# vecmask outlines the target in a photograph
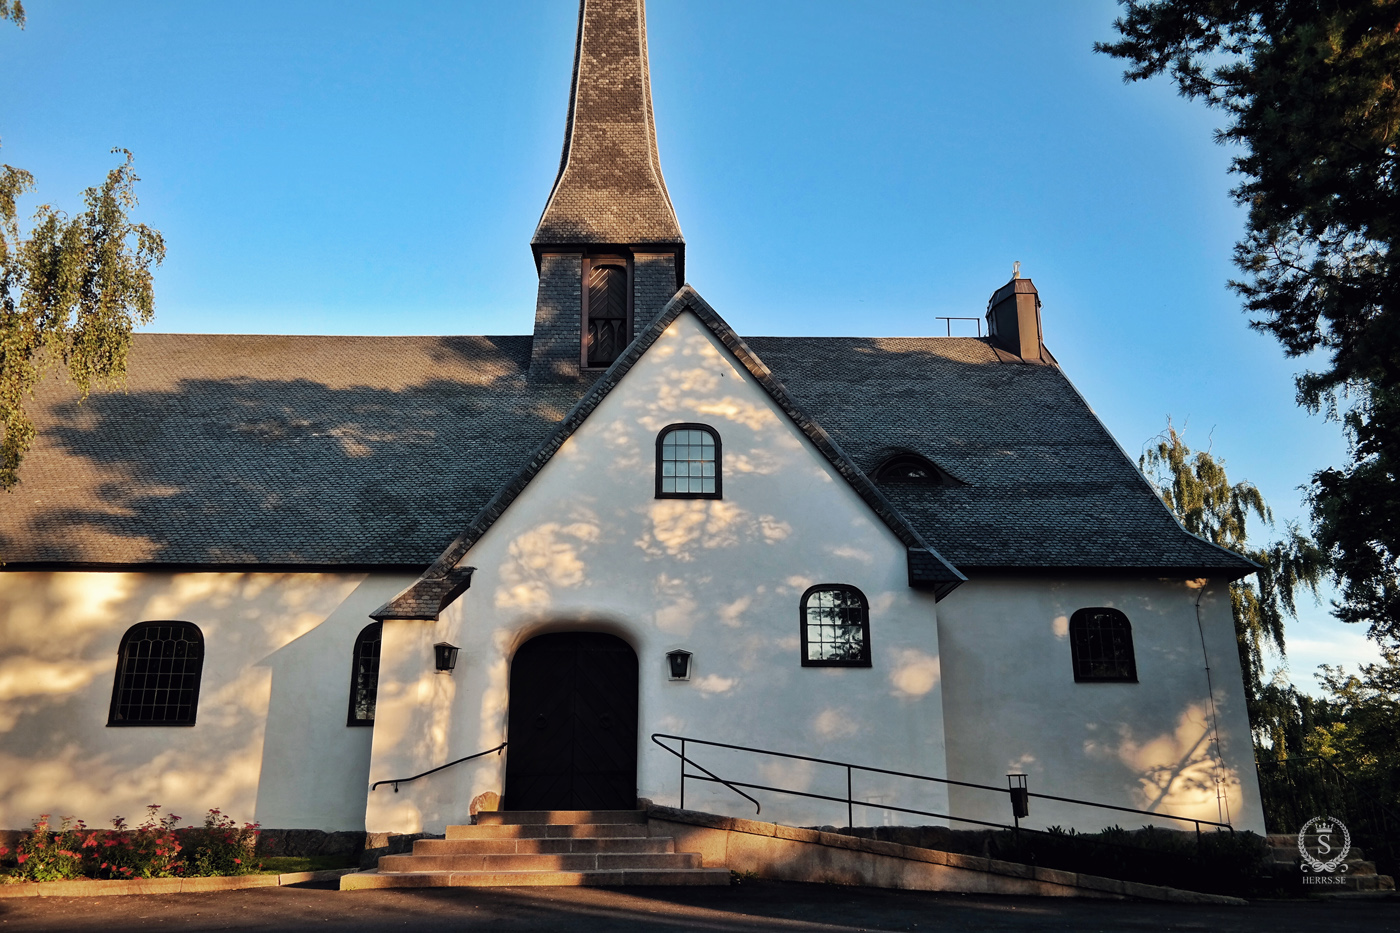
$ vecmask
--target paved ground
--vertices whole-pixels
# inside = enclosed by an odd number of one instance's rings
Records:
[[[1059,899],[1001,898],[760,882],[726,888],[534,889],[480,889],[341,892],[320,887],[275,887],[206,894],[83,898],[28,898],[0,900],[0,930],[51,931],[249,930],[446,931],[619,931],[668,930],[725,933],[732,931],[966,931],[1257,931],[1261,933],[1331,933],[1338,930],[1400,931],[1400,900],[1368,901],[1259,902],[1247,907],[1204,907]]]

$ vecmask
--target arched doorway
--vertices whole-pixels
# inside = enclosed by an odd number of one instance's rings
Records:
[[[616,636],[587,632],[542,634],[523,645],[515,654],[510,673],[507,759],[504,810],[633,809],[636,804],[638,662],[633,648]]]

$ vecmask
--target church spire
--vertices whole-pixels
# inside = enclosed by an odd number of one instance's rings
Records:
[[[540,277],[530,368],[531,379],[566,380],[608,368],[663,309],[684,280],[684,241],[660,169],[651,99],[644,0],[581,0],[570,101],[560,169],[531,243]]]
[[[571,95],[560,169],[531,244],[539,256],[542,247],[603,245],[652,246],[667,244],[683,249],[683,237],[660,169],[650,87],[644,0],[581,0]]]

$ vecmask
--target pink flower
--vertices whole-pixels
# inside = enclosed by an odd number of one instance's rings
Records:
[[[105,869],[109,867],[109,863],[105,862],[103,862],[100,866],[101,869]]]
[[[233,860],[234,864],[240,864],[241,866],[241,860],[236,858]]]
[[[18,854],[18,863],[23,864],[29,856],[24,853]]]

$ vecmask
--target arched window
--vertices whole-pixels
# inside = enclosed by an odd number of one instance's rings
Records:
[[[720,438],[714,430],[702,424],[673,424],[662,430],[657,439],[656,470],[656,498],[722,498],[722,456]]]
[[[382,623],[374,622],[363,629],[357,637],[353,650],[348,719],[348,726],[370,726],[374,724],[381,649]]]
[[[916,453],[905,451],[889,457],[876,468],[873,474],[875,481],[884,484],[919,485],[928,486],[954,486],[963,484],[949,475],[930,460]]]
[[[1111,608],[1084,608],[1073,613],[1069,628],[1075,681],[1084,682],[1136,682],[1137,678],[1130,622],[1122,612]]]
[[[121,640],[108,726],[191,726],[195,724],[204,650],[202,633],[194,624],[182,621],[154,621],[139,623],[129,628]]]
[[[862,592],[853,586],[841,584],[821,584],[810,588],[803,594],[801,605],[801,642],[803,666],[871,666],[868,603]]]
[[[587,270],[587,330],[585,340],[586,367],[604,368],[612,364],[630,342],[631,337],[629,325],[627,268],[625,261],[595,260]]]

